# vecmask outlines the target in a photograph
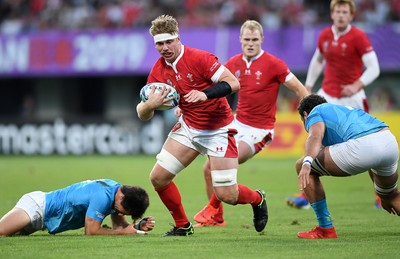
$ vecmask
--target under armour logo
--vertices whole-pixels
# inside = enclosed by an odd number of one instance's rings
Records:
[[[216,151],[218,152],[222,152],[223,151],[223,147],[216,147]]]

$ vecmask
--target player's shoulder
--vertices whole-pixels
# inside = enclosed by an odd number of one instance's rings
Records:
[[[349,33],[353,38],[358,39],[362,37],[365,38],[367,38],[367,36],[366,32],[359,28],[355,26],[352,26],[350,31]]]
[[[287,66],[286,62],[277,56],[274,55],[265,51],[264,52],[259,58],[259,59],[264,65],[264,67],[268,67],[269,70],[272,67],[282,69],[282,68],[286,69],[287,67]],[[268,66],[265,65],[269,64],[268,65]]]
[[[99,179],[96,181],[104,182],[108,184],[109,186],[113,186],[120,185],[120,183],[114,180],[105,178],[106,179]]]
[[[215,55],[207,51],[200,49],[191,47],[184,45],[184,53],[189,54],[192,56],[192,55],[205,56],[215,56]]]
[[[239,62],[237,61],[242,61],[243,59],[243,53],[240,53],[236,54],[229,58],[225,64],[229,64]]]
[[[366,34],[365,31],[360,28],[356,26],[352,25],[351,28],[350,32],[353,33],[362,34]]]
[[[97,179],[93,180],[89,180],[87,185],[85,185],[89,188],[111,188],[116,186],[120,186],[121,184],[118,182],[114,180],[110,179]]]
[[[164,58],[163,57],[159,57],[161,58],[157,58],[159,59],[154,63],[153,68],[158,68],[166,66],[166,63]]]
[[[259,57],[262,59],[267,59],[275,61],[282,61],[281,59],[273,54],[266,51],[264,51],[262,55]]]
[[[157,82],[162,81],[163,75],[165,70],[168,68],[164,58],[160,57],[154,64],[150,72],[149,73],[147,82]]]
[[[324,27],[320,32],[320,36],[328,35],[333,34],[332,29],[332,27],[330,26],[326,26],[328,27]]]

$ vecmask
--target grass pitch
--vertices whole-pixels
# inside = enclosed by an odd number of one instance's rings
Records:
[[[28,237],[18,237],[0,238],[0,258],[189,258],[378,258],[398,257],[400,229],[399,218],[373,207],[373,186],[367,174],[344,178],[323,177],[329,207],[339,238],[332,240],[301,240],[296,237],[297,232],[311,229],[317,224],[312,210],[299,210],[288,207],[285,203],[286,197],[298,191],[294,165],[296,158],[280,159],[272,159],[257,157],[239,167],[238,181],[252,188],[261,188],[266,191],[269,211],[269,222],[263,233],[257,233],[252,225],[252,210],[249,205],[225,206],[226,227],[203,228],[195,229],[195,235],[188,237],[161,237],[160,235],[170,229],[173,220],[153,189],[148,179],[148,175],[155,161],[154,156],[118,156],[46,157],[33,157],[5,156],[0,158],[0,216],[11,209],[23,194],[34,190],[51,191],[82,180],[102,178],[111,178],[125,184],[140,185],[148,191],[150,198],[150,206],[146,214],[156,217],[156,228],[146,236],[83,236],[83,229],[50,235],[46,232],[38,232]],[[182,200],[190,220],[207,202],[201,170],[205,158],[199,157],[175,179],[181,192]],[[109,224],[109,216],[104,222]]]

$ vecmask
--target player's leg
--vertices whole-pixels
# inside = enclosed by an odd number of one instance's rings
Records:
[[[369,170],[370,175],[373,174],[374,185],[376,192],[381,199],[383,208],[390,213],[392,213],[400,216],[400,194],[397,186],[398,178],[398,169],[399,153],[398,144],[395,137],[387,128],[381,131],[372,135],[371,139],[368,139],[368,143],[376,141],[374,152],[375,160],[376,164],[372,165],[372,169]],[[374,162],[373,158],[367,157],[368,161]]]
[[[212,226],[225,226],[223,215],[223,205],[221,201],[217,197],[214,193],[214,190],[212,184],[212,179],[211,175],[210,162],[208,158],[203,167],[204,178],[205,180],[206,190],[209,202],[205,207],[194,216],[195,221],[199,222],[199,224],[196,224],[195,227]],[[238,149],[239,163],[243,163],[250,158],[254,156],[253,150],[247,143],[243,141],[239,141],[238,145]]]
[[[40,191],[33,191],[35,192],[28,193],[22,196],[17,203],[14,208],[5,215],[0,219],[0,236],[9,235],[28,235],[44,228],[43,218],[45,202],[45,193]]]
[[[161,151],[157,156],[157,162],[154,166],[150,174],[150,180],[164,205],[168,208],[175,222],[175,227],[164,234],[165,236],[184,235],[189,235],[193,233],[193,229],[191,224],[188,219],[183,206],[180,193],[173,180],[176,175],[187,166],[198,156],[198,152],[186,146],[171,138],[168,137]]]
[[[194,219],[199,224],[195,224],[194,227],[217,226],[226,226],[225,222],[223,218],[223,206],[222,202],[218,199],[214,193],[214,190],[212,184],[212,179],[211,175],[210,162],[208,156],[203,166],[203,172],[205,181],[206,191],[207,196],[209,201],[205,207],[197,213],[195,214]]]
[[[253,221],[256,231],[261,232],[265,227],[268,221],[268,211],[265,196],[265,192],[262,190],[253,190],[246,186],[241,184],[237,184],[237,158],[215,157],[210,156],[210,161],[212,178],[212,182],[214,187],[214,191],[218,199],[224,202],[232,205],[241,204],[250,204],[253,209]]]
[[[203,166],[203,173],[205,181],[206,193],[209,201],[214,193],[214,192],[212,184],[212,179],[211,175],[210,162],[208,157],[207,157],[205,162]]]
[[[400,193],[397,187],[398,174],[397,169],[394,174],[389,176],[381,176],[374,174],[374,185],[377,193],[381,199],[383,208],[390,213],[400,216]]]
[[[239,122],[235,119],[234,123],[239,133],[234,136],[238,147],[238,162],[241,164],[247,161],[262,150],[272,141],[274,133],[274,129],[261,129],[252,127]],[[196,225],[198,228],[206,225],[211,226],[218,226],[225,225],[223,217],[223,204],[217,199],[215,195],[209,195],[213,193],[211,178],[211,172],[208,160],[203,169],[206,182],[207,193],[210,201],[202,210],[195,215],[194,220],[201,223]]]
[[[28,226],[31,222],[29,215],[22,209],[20,208],[15,207],[11,210],[0,219],[0,236],[9,236],[20,233],[23,233],[24,228]]]
[[[311,172],[309,185],[304,190],[308,200],[315,213],[318,225],[310,231],[300,232],[296,235],[300,238],[314,239],[321,238],[336,238],[337,236],[336,231],[332,223],[331,216],[329,212],[323,186],[320,180],[320,176],[326,175],[337,176],[351,176],[339,168],[332,159],[329,148],[323,148],[313,162]],[[298,174],[301,169],[303,159],[299,159],[296,163],[296,170]]]

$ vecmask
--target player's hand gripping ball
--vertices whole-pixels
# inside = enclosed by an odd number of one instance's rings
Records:
[[[177,106],[179,102],[180,96],[174,87],[171,86],[167,84],[159,82],[154,82],[156,83],[150,83],[142,87],[141,91],[140,92],[140,97],[143,102],[145,102],[148,100],[150,92],[154,87],[156,88],[155,93],[159,93],[165,86],[165,91],[169,90],[167,89],[172,89],[169,93],[165,98],[167,99],[173,97],[175,98],[171,100],[171,101],[167,103],[169,105],[163,105],[158,107],[157,110],[168,110],[173,108]]]

